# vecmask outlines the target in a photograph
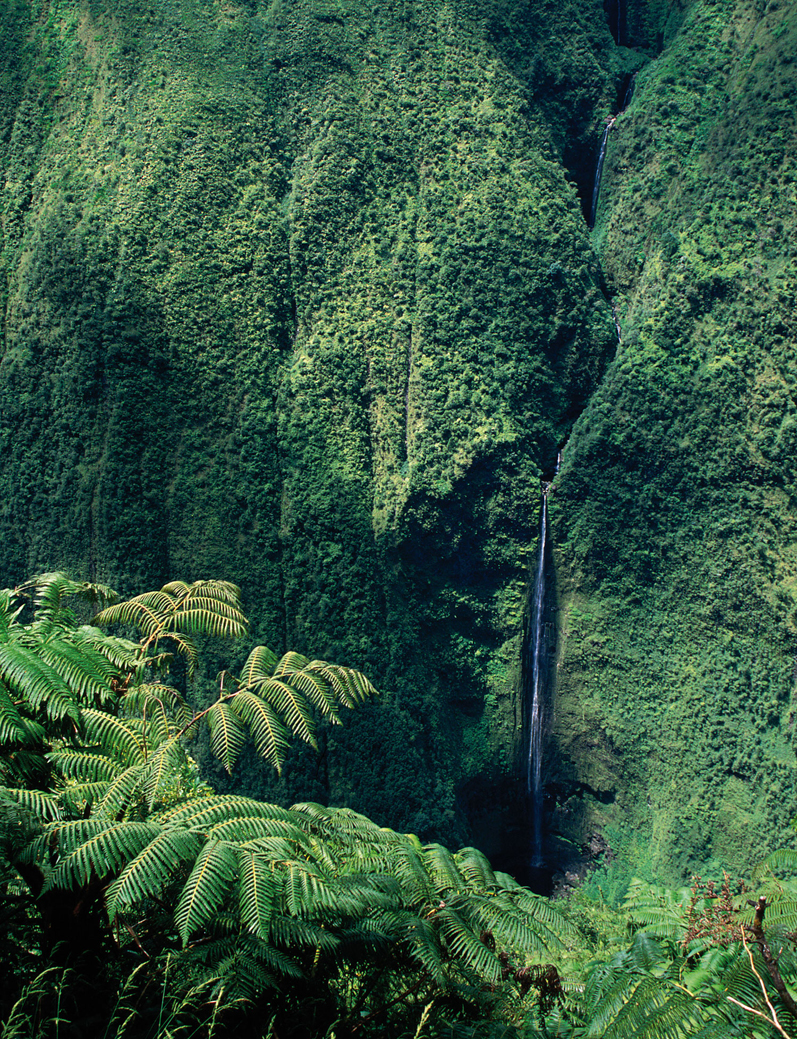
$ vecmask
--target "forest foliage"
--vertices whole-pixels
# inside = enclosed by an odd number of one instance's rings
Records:
[[[236,676],[222,671],[215,701],[199,710],[188,699],[198,640],[247,632],[237,587],[222,581],[171,582],[159,590],[116,603],[110,589],[49,573],[3,595],[0,641],[0,836],[4,958],[9,974],[2,998],[4,1038],[86,1033],[135,1037],[217,1033],[293,1035],[397,1035],[421,1019],[430,1026],[488,1016],[517,1023],[545,981],[537,958],[575,930],[554,907],[493,868],[473,847],[452,852],[384,828],[350,810],[305,803],[286,808],[233,795],[218,795],[202,781],[190,751],[203,736],[228,769],[245,740],[278,769],[289,737],[314,743],[315,718],[340,724],[340,713],[375,693],[364,675],[348,668],[255,646]],[[87,600],[103,606],[82,624]],[[127,638],[104,631],[109,624],[128,632]]]
[[[221,581],[176,582],[119,603],[111,590],[54,572],[2,593],[0,633],[0,910],[4,924],[0,947],[7,973],[0,1003],[2,1038],[48,1039],[89,1033],[119,1039],[269,1035],[275,1039],[496,1037],[583,1039],[794,1038],[797,1010],[791,991],[797,981],[795,854],[779,853],[753,879],[759,901],[748,903],[727,877],[672,892],[635,880],[619,916],[579,896],[553,902],[522,887],[472,847],[455,852],[382,827],[350,810],[303,802],[290,808],[214,792],[201,778],[190,752],[203,737],[228,767],[244,738],[277,768],[287,736],[312,741],[315,718],[340,722],[340,709],[357,706],[375,691],[360,672],[290,653],[279,659],[263,646],[253,648],[236,677],[223,671],[214,701],[198,709],[190,676],[200,640],[206,651],[218,636],[245,636],[247,626],[236,586]]]
[[[566,860],[600,834],[615,891],[634,873],[675,884],[722,861],[741,874],[787,829],[796,790],[792,714],[797,563],[794,521],[795,8],[775,0],[569,0],[399,1],[7,0],[0,10],[0,312],[0,575],[5,585],[62,565],[129,595],[180,574],[223,573],[244,589],[257,642],[352,663],[386,692],[320,738],[320,758],[304,746],[289,752],[280,778],[245,749],[226,789],[291,803],[305,797],[344,804],[420,839],[477,845],[502,862],[523,838],[514,792],[522,711],[522,639],[539,513],[539,485],[565,446],[550,502],[556,569],[557,678],[545,764],[546,831],[562,838],[551,850]],[[614,114],[595,230],[584,221],[602,129]]]

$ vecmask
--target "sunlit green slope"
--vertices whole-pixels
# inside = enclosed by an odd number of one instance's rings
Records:
[[[795,474],[797,359],[794,322],[797,178],[794,99],[797,14],[793,4],[729,2],[695,3],[667,49],[639,74],[632,103],[612,131],[595,237],[622,328],[622,346],[573,434],[556,495],[562,640],[556,733],[563,777],[575,771],[592,789],[616,795],[615,805],[602,806],[588,796],[562,804],[562,823],[584,811],[618,823],[612,839],[660,876],[675,877],[712,857],[737,867],[788,838],[795,807],[794,706],[797,585]]]

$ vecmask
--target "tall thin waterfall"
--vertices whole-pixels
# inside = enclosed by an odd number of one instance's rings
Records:
[[[543,866],[542,843],[543,804],[542,773],[542,751],[543,719],[546,667],[545,625],[544,620],[546,589],[546,558],[548,534],[548,516],[547,495],[548,485],[544,483],[542,497],[538,563],[532,603],[528,648],[531,677],[530,690],[531,698],[528,727],[527,791],[532,807],[532,867]]]
[[[617,118],[613,116],[607,123],[603,135],[595,175],[591,205],[589,224],[591,230],[594,226],[596,217],[602,173],[606,152],[609,133]]]

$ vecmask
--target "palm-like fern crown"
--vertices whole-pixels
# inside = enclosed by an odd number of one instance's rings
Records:
[[[168,648],[196,666],[196,635],[241,635],[247,630],[237,587],[223,582],[170,583],[157,591],[113,605],[107,588],[92,591],[103,607],[90,626],[80,626],[64,599],[89,591],[57,574],[32,584],[35,612],[32,623],[21,622],[18,597],[8,592],[0,603],[0,738],[7,749],[34,739],[50,773],[50,789],[35,790],[16,775],[0,795],[6,817],[27,820],[12,852],[21,869],[39,871],[42,897],[101,884],[109,918],[133,926],[138,919],[160,919],[168,909],[187,956],[226,976],[243,992],[256,992],[280,977],[297,976],[321,956],[335,963],[388,947],[397,968],[444,989],[524,993],[521,976],[528,958],[555,943],[569,925],[549,904],[492,869],[480,853],[470,848],[457,853],[384,829],[351,811],[304,803],[289,810],[237,797],[217,797],[198,780],[184,741],[207,723],[211,748],[230,770],[247,738],[277,769],[293,736],[314,745],[317,716],[339,723],[341,708],[354,707],[375,691],[358,671],[288,653],[279,658],[265,646],[254,647],[238,675],[223,674],[216,701],[198,714],[167,681]],[[140,630],[137,643],[107,634],[98,627],[110,623]]]

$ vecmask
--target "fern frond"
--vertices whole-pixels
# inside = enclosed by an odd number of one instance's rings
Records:
[[[797,876],[797,850],[784,848],[771,853],[765,860],[766,865],[773,871],[781,871],[793,876]]]
[[[164,631],[170,633],[177,630],[194,635],[204,635],[220,637],[237,637],[245,635],[248,629],[247,621],[240,610],[223,602],[219,602],[212,599],[196,597],[190,600],[190,608],[186,608],[183,604],[164,622]]]
[[[36,648],[37,657],[60,676],[73,695],[79,699],[88,703],[93,700],[102,703],[110,700],[115,696],[111,684],[117,673],[109,662],[87,645],[74,645],[64,641],[52,642],[39,642]]]
[[[271,940],[274,945],[289,949],[302,946],[317,949],[323,952],[331,952],[337,949],[340,943],[339,938],[329,930],[311,920],[279,914],[275,914],[271,922]]]
[[[45,890],[54,887],[68,888],[88,884],[92,877],[105,878],[113,875],[142,850],[157,832],[157,828],[146,822],[120,822],[95,818],[51,824],[51,831],[56,839],[62,859],[46,882]]]
[[[253,687],[255,683],[265,681],[271,678],[278,662],[277,656],[267,646],[259,645],[254,648],[248,656],[240,675],[239,681],[242,688]]]
[[[235,694],[230,703],[236,714],[247,724],[258,754],[280,773],[283,761],[289,745],[289,734],[287,728],[270,705],[250,692],[242,691]]]
[[[48,753],[46,757],[63,777],[81,782],[101,782],[110,783],[117,777],[122,769],[121,765],[100,751],[86,750],[80,750],[72,748],[65,748]]]
[[[353,707],[363,702],[368,698],[376,695],[376,690],[367,678],[361,673],[352,669],[322,661],[313,661],[305,668],[308,674],[317,676],[325,680],[334,692],[342,706]]]
[[[395,875],[401,886],[402,895],[407,905],[416,905],[429,903],[434,897],[434,890],[424,864],[422,856],[412,845],[408,840],[406,843],[398,845],[394,848],[390,860],[391,872]]]
[[[438,844],[425,845],[422,854],[423,864],[434,885],[435,893],[443,893],[453,890],[462,890],[466,885],[457,867],[455,859],[451,852],[443,846]]]
[[[219,701],[207,711],[207,717],[210,733],[210,745],[212,753],[222,761],[228,773],[231,773],[236,760],[246,741],[246,731],[235,711],[225,702]]]
[[[232,582],[221,580],[200,580],[189,584],[185,582],[175,581],[163,586],[162,591],[172,596],[176,602],[181,604],[193,598],[209,597],[216,601],[239,607],[241,594],[240,588]]]
[[[132,672],[136,664],[139,648],[138,644],[130,640],[108,634],[92,624],[79,626],[70,633],[70,638],[82,648],[87,648],[105,660],[110,668],[118,675]],[[109,681],[113,678],[113,674],[105,673]],[[101,666],[98,661],[97,668]]]
[[[189,679],[192,679],[195,675],[199,657],[198,650],[196,643],[187,635],[177,631],[165,631],[159,637],[159,639],[165,639],[172,643],[180,655],[185,658],[187,671]],[[152,664],[154,658],[148,657],[145,662]]]
[[[11,802],[22,807],[40,820],[47,822],[60,819],[62,814],[60,800],[58,795],[45,792],[20,788],[0,788],[0,799]]]
[[[180,768],[186,763],[185,748],[177,738],[173,737],[168,741],[161,744],[151,755],[142,771],[142,787],[149,808],[151,809],[159,796],[173,787],[175,776],[179,774]]]
[[[113,754],[123,764],[133,764],[145,760],[146,748],[143,740],[130,720],[121,719],[106,712],[87,708],[82,711],[82,719],[86,735],[90,741],[97,743],[109,754]]]
[[[21,697],[34,709],[44,706],[51,720],[60,720],[67,717],[77,723],[79,713],[78,706],[68,686],[59,674],[41,660],[35,652],[17,642],[12,644],[0,642],[0,678],[10,693]]]
[[[139,628],[146,636],[153,635],[162,629],[163,619],[173,609],[173,600],[169,595],[161,591],[145,593],[126,601],[109,606],[97,613],[93,619],[94,625],[107,625],[111,624],[132,625]]]
[[[60,791],[60,798],[63,805],[73,815],[78,812],[85,812],[86,806],[92,805],[102,799],[108,787],[108,783],[104,781],[87,782],[69,783]]]
[[[0,742],[4,744],[16,744],[32,742],[17,706],[3,685],[0,683]]]
[[[125,867],[109,887],[106,896],[106,908],[111,919],[121,911],[150,898],[158,896],[171,884],[182,863],[193,862],[201,851],[202,841],[200,836],[182,827],[171,826],[161,831],[155,830],[155,836]]]
[[[406,931],[406,937],[411,953],[436,982],[441,985],[445,983],[445,974],[443,962],[443,953],[437,928],[430,919],[412,916],[405,921]]]
[[[159,813],[158,819],[171,825],[186,825],[200,830],[231,819],[259,816],[265,819],[271,819],[295,826],[302,821],[292,810],[237,795],[199,796],[187,803]]]
[[[486,856],[476,848],[466,847],[455,853],[454,860],[460,874],[465,877],[469,884],[481,887],[493,887],[497,884],[494,872]]]
[[[68,597],[77,598],[91,604],[113,602],[117,597],[117,593],[107,586],[98,583],[74,581],[64,572],[59,571],[39,575],[19,587],[16,591],[21,592],[32,588],[32,598],[37,615],[56,613],[63,607],[63,600]]]
[[[461,966],[474,971],[489,984],[497,985],[501,978],[501,963],[495,954],[475,935],[461,915],[453,909],[447,906],[439,910],[436,919],[449,949],[456,958]]]
[[[129,715],[139,715],[148,714],[154,705],[162,711],[164,715],[171,713],[175,724],[181,728],[190,722],[192,715],[189,705],[180,693],[172,687],[161,683],[142,683],[134,686],[125,692],[120,705],[123,713]]]
[[[257,687],[257,694],[271,704],[287,723],[291,733],[317,749],[315,730],[310,709],[304,697],[288,684],[277,679],[271,679]]]
[[[690,889],[684,888],[674,891],[643,882],[637,878],[632,878],[622,907],[630,911],[635,922],[642,925],[650,933],[658,937],[680,939],[685,930],[685,908],[690,898]]]
[[[340,723],[339,703],[336,693],[325,679],[321,676],[305,669],[298,669],[279,676],[289,678],[291,686],[303,694],[309,704],[317,709],[322,716],[336,724]]]
[[[244,926],[264,941],[268,941],[272,915],[280,887],[270,863],[248,849],[239,849],[240,892],[239,896],[241,917]]]
[[[175,911],[175,922],[184,946],[192,934],[206,926],[227,897],[237,876],[238,862],[235,848],[226,842],[210,839],[200,853],[180,896]]]
[[[99,803],[99,808],[110,815],[119,816],[138,795],[142,782],[142,778],[147,767],[147,762],[140,762],[125,769],[120,769],[111,783],[107,785]]]

